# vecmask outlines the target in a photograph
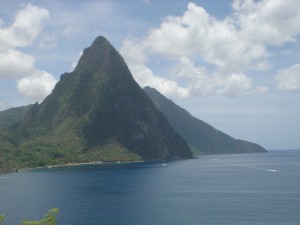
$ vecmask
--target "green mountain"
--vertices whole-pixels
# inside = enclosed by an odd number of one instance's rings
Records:
[[[174,129],[179,134],[183,137],[195,154],[212,154],[235,153],[267,152],[264,148],[257,144],[252,143],[247,141],[235,139],[224,133],[218,130],[206,123],[192,116],[190,113],[162,95],[156,90],[150,87],[145,87],[144,89],[145,93],[149,96],[158,110],[165,114],[169,122]]]
[[[120,161],[193,158],[192,153],[185,141],[172,128],[163,114],[157,110],[149,98],[134,80],[123,59],[119,54],[104,37],[97,37],[89,48],[85,49],[74,72],[63,74],[52,92],[41,104],[37,103],[31,106],[28,112],[21,121],[11,127],[8,132],[1,135],[4,143],[14,145],[17,153],[17,163],[21,162],[21,166],[42,166],[46,165],[71,162],[104,161]]]
[[[3,111],[0,111],[0,129],[3,128],[7,128],[22,120],[22,119],[25,115],[30,109],[32,105],[28,105],[28,106],[17,107],[8,109]]]
[[[0,111],[0,173],[3,172],[11,171],[13,168],[17,168],[17,159],[18,152],[15,146],[11,143],[12,137],[7,130],[9,127],[17,123],[22,120],[25,115],[27,114],[30,109],[32,105],[28,105],[28,106],[17,107],[5,110],[4,111]]]

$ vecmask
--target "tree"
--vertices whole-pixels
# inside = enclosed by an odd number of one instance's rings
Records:
[[[38,221],[31,221],[27,219],[23,219],[22,221],[22,225],[53,225],[57,224],[56,217],[58,213],[59,210],[57,208],[53,208],[53,209],[48,210],[47,214],[45,214],[42,220]],[[3,223],[4,219],[4,215],[0,215],[0,225]]]
[[[22,221],[22,225],[53,225],[57,224],[56,217],[58,213],[59,210],[57,208],[53,208],[53,209],[48,210],[47,214],[45,214],[42,220],[38,221],[31,221],[27,219],[23,219]]]
[[[1,225],[4,220],[4,215],[0,215],[0,223]]]

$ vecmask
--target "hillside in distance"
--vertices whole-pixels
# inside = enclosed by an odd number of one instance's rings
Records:
[[[158,110],[165,114],[169,122],[174,129],[179,134],[183,137],[195,154],[214,154],[237,153],[267,152],[264,148],[257,144],[242,140],[235,139],[224,133],[216,129],[210,125],[192,116],[189,112],[175,104],[174,102],[168,99],[161,94],[153,88],[149,87],[144,88],[145,93],[149,96]]]
[[[32,105],[28,105],[26,106],[16,107],[5,110],[0,112],[0,129],[7,128],[21,121],[26,114],[27,114],[30,109]]]
[[[2,130],[0,134],[0,144],[7,146],[4,151],[16,151],[15,160],[10,152],[10,159],[16,167],[24,167],[43,166],[53,164],[61,164],[71,162],[110,161],[150,160],[173,159],[185,159],[194,157],[191,150],[181,136],[177,134],[169,124],[165,116],[157,110],[150,99],[134,80],[128,68],[123,59],[115,49],[105,38],[100,36],[96,38],[90,47],[85,49],[76,67],[73,72],[63,74],[50,95],[40,104],[35,103],[18,123],[14,123],[7,129]]]

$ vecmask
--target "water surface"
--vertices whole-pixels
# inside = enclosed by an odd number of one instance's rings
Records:
[[[59,225],[114,225],[118,224],[127,225],[167,225],[209,224],[269,225],[291,225],[300,224],[300,151],[273,151],[269,153],[203,156],[199,159],[167,162],[96,165],[87,165],[34,170],[0,175],[0,214],[4,213],[6,217],[4,225],[15,225],[20,224],[20,219],[27,217],[33,220],[41,219],[42,215],[50,208],[56,207],[60,210],[58,218]]]

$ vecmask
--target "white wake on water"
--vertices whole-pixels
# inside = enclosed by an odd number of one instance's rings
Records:
[[[262,171],[271,172],[280,172],[280,170],[276,169],[270,169],[264,168],[254,167],[248,166],[238,165],[230,164],[222,163],[223,165],[228,166],[236,167],[245,168],[258,170]],[[217,158],[215,158],[211,160],[215,161],[219,161],[218,160]]]

